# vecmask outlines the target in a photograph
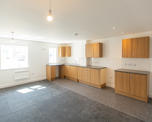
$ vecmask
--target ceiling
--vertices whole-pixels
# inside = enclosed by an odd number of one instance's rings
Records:
[[[148,31],[152,31],[152,0],[52,0],[52,6],[54,21],[50,23],[50,22],[46,21],[46,17],[48,13],[48,0],[0,0],[0,37],[10,37],[12,32],[14,32],[14,37],[18,39],[33,40],[37,41],[60,42],[76,40],[101,39],[100,38],[122,35],[121,34],[137,33]]]

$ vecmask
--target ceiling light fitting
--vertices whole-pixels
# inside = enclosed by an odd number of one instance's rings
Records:
[[[49,0],[49,12],[47,17],[47,21],[51,22],[52,20],[53,22],[53,17],[51,7],[51,0]]]

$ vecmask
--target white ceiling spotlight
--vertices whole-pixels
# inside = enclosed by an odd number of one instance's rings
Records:
[[[74,33],[74,36],[78,36],[80,34],[78,33]]]
[[[49,11],[47,12],[49,12],[47,17],[47,21],[49,21],[49,22],[53,21],[53,17],[51,7],[51,0],[49,0]]]
[[[116,27],[114,26],[111,28],[114,30],[116,30]]]

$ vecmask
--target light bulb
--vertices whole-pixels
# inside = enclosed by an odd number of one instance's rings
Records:
[[[48,13],[47,19],[49,22],[53,21],[53,18],[51,10],[49,10],[49,15]]]
[[[49,15],[48,14],[47,19],[49,22],[53,21],[53,16]]]

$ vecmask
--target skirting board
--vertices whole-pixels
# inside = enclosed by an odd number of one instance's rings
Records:
[[[20,85],[25,84],[32,83],[33,82],[37,82],[42,80],[46,80],[46,78],[42,78],[40,79],[32,80],[21,82],[15,82],[4,84],[0,84],[0,89],[5,88],[7,88]]]

